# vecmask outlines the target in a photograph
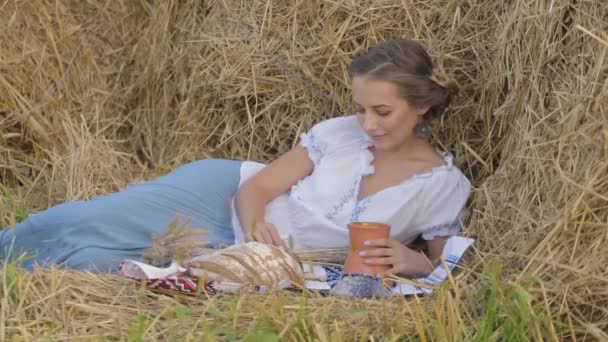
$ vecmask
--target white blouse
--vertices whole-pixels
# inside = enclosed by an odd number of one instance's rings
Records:
[[[390,237],[407,244],[420,235],[427,241],[439,236],[449,236],[458,234],[461,226],[460,222],[472,185],[459,169],[453,165],[453,157],[449,152],[437,151],[443,156],[445,164],[434,168],[429,172],[415,175],[399,183],[360,200],[356,200],[362,178],[374,172],[372,153],[369,149],[373,142],[358,123],[355,115],[324,120],[311,128],[309,132],[302,134],[300,144],[306,148],[314,166],[313,172],[293,186],[290,191],[281,195],[269,203],[266,208],[266,221],[276,226],[282,239],[293,242],[295,249],[345,247],[349,245],[348,224],[355,221],[367,221],[384,222],[391,226]],[[240,185],[263,168],[264,164],[249,161],[242,163]],[[233,197],[232,204],[232,223],[236,244],[244,242],[244,233],[235,212]]]

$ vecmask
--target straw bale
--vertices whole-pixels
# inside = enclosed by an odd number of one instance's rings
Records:
[[[526,335],[550,339],[605,338],[608,330],[607,294],[608,162],[608,5],[602,0],[578,1],[372,0],[248,1],[126,1],[88,2],[64,0],[42,3],[20,0],[0,4],[0,49],[0,179],[15,195],[17,201],[37,211],[64,200],[82,199],[123,188],[127,183],[159,175],[185,162],[204,157],[236,158],[267,161],[297,143],[297,135],[320,119],[350,113],[348,64],[354,51],[383,39],[405,36],[420,40],[442,67],[463,87],[454,105],[434,130],[434,142],[456,154],[458,165],[475,183],[465,234],[478,240],[449,292],[440,292],[415,309],[401,301],[391,304],[392,311],[403,315],[401,328],[394,317],[383,317],[377,304],[342,301],[334,298],[313,298],[320,311],[307,312],[315,337],[317,325],[352,336],[368,333],[423,334],[425,323],[466,340],[481,330],[488,310],[473,295],[489,283],[482,270],[493,256],[503,260],[503,286],[520,286],[529,292],[531,305],[538,305],[554,326],[528,328]],[[48,334],[57,339],[108,334],[120,338],[148,311],[148,338],[167,337],[171,320],[161,317],[164,305],[176,298],[141,292],[122,279],[97,275],[40,271],[32,276],[21,276],[22,304],[9,306],[15,317],[0,316],[0,331],[18,331],[24,336],[40,335],[55,320],[64,323]],[[202,321],[220,324],[244,319],[251,327],[259,322],[249,307],[267,306],[272,313],[288,311],[301,299],[288,293],[269,296],[221,297],[210,299],[184,299],[195,323],[192,333],[202,329]],[[242,300],[240,312],[232,318],[208,313],[214,308],[229,308],[231,300]],[[366,325],[346,307],[366,308],[372,321]],[[276,317],[270,318],[278,327],[296,334]]]

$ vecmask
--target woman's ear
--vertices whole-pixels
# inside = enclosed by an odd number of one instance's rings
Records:
[[[419,116],[423,116],[425,114],[429,111],[431,107],[430,105],[425,105],[427,106],[421,106],[417,108],[417,113]]]

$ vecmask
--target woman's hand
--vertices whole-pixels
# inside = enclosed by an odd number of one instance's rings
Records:
[[[428,258],[423,254],[415,251],[407,247],[398,241],[386,239],[368,240],[365,245],[376,248],[360,252],[360,256],[364,257],[366,265],[391,265],[391,268],[381,275],[394,274],[400,274],[410,276],[417,276],[429,274],[433,271],[434,267]]]
[[[277,246],[281,247],[285,247],[285,242],[281,239],[277,229],[273,224],[261,221],[256,221],[246,233],[246,242],[255,241],[260,242]]]

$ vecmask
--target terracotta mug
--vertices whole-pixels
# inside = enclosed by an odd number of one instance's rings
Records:
[[[365,274],[375,276],[378,274],[391,268],[391,265],[368,265],[364,263],[365,258],[358,255],[362,251],[368,251],[379,247],[369,247],[364,245],[365,240],[374,240],[383,238],[388,239],[390,231],[390,226],[386,224],[378,222],[352,222],[349,226],[350,249],[343,270],[344,274],[351,273]]]

